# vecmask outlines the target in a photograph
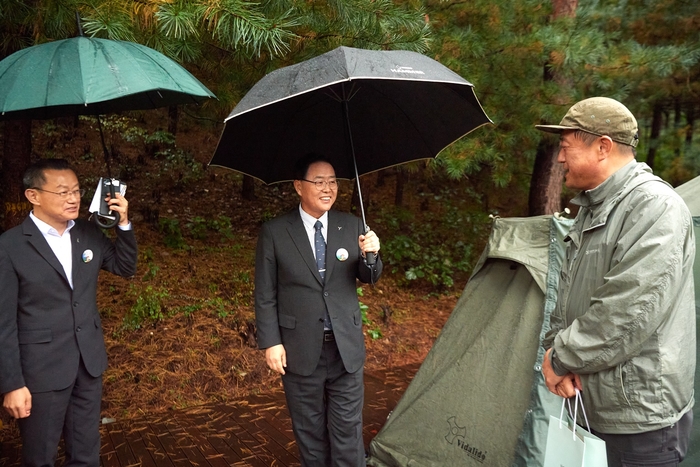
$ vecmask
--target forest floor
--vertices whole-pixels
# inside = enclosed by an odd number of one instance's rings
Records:
[[[131,280],[101,273],[98,297],[110,365],[104,376],[103,416],[120,420],[205,404],[224,402],[282,385],[279,376],[268,369],[255,338],[253,292],[254,250],[261,223],[299,204],[291,183],[268,186],[256,181],[254,199],[241,198],[242,176],[234,171],[208,166],[223,125],[197,123],[183,115],[174,144],[159,131],[167,115],[166,110],[105,119],[104,127],[112,153],[112,172],[129,185],[126,195],[139,246],[138,272]],[[465,267],[448,271],[453,282],[436,286],[421,280],[407,281],[404,270],[385,261],[385,274],[375,286],[360,284],[360,301],[366,308],[367,370],[378,371],[423,361],[453,309],[471,271]],[[420,237],[434,243],[463,245],[459,238],[470,234],[469,264],[472,268],[491,228],[487,213],[480,213],[467,225],[461,220],[473,193],[459,182],[432,181],[429,177],[408,176],[402,207],[396,209],[393,175],[381,179],[375,174],[361,177],[369,224],[376,218],[375,231],[382,240],[393,219],[402,218],[401,224],[417,235],[420,222],[451,222],[444,233]],[[37,157],[65,157],[73,163],[83,186],[90,191],[83,200],[83,218],[105,165],[95,120],[82,117],[76,127],[72,121],[34,122],[33,151]],[[351,211],[352,182],[342,181],[335,208]]]

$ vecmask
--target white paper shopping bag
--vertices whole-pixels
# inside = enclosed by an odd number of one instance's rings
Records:
[[[564,418],[564,404],[569,401],[564,400],[562,404],[562,410],[559,418],[550,416],[544,462],[544,467],[607,467],[607,458],[605,442],[591,433],[583,406],[583,402],[577,389],[576,394],[574,415],[572,420],[568,412]],[[575,421],[579,402],[589,431],[576,425]]]

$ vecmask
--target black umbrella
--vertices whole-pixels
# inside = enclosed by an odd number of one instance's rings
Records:
[[[293,168],[298,158],[310,152],[321,153],[330,159],[339,178],[356,179],[363,221],[366,225],[359,180],[360,175],[415,160],[433,158],[449,144],[490,121],[474,94],[473,85],[437,61],[418,53],[407,51],[379,51],[340,47],[329,52],[306,61],[271,72],[255,84],[228,116],[219,142],[210,164],[234,169],[269,184],[294,179]]]
[[[85,37],[81,36],[47,43],[23,49],[0,61],[0,120],[13,119],[45,119],[63,116],[84,115],[97,115],[101,139],[110,180],[109,155],[105,144],[99,115],[118,111],[152,109],[180,104],[197,103],[216,96],[184,68],[171,59],[148,47],[130,42]],[[112,227],[118,223],[118,212],[112,222],[102,223],[96,214],[95,221],[103,227]],[[114,197],[114,187],[110,184],[111,197]]]

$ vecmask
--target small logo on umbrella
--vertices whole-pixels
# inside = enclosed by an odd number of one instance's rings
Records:
[[[392,68],[391,71],[395,73],[399,73],[418,74],[422,75],[426,74],[423,71],[419,70],[415,70],[411,67],[402,67],[400,66],[396,68]]]

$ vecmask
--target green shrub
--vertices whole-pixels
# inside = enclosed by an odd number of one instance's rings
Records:
[[[207,227],[207,221],[202,217],[198,216],[189,221],[185,226],[189,231],[189,235],[193,238],[199,240],[204,240],[206,237],[208,228]]]
[[[161,217],[158,222],[159,231],[163,234],[163,241],[166,246],[175,249],[187,249],[188,245],[184,239],[178,220]]]
[[[367,329],[367,334],[374,340],[382,337],[381,331],[379,327],[371,328],[374,324],[367,315],[367,310],[370,308],[359,300],[359,307],[361,312],[362,324],[372,329]],[[362,287],[357,287],[357,296],[363,296],[363,291]]]
[[[123,319],[122,325],[123,329],[132,330],[138,329],[147,324],[155,324],[165,318],[164,309],[164,301],[170,297],[166,289],[160,288],[156,289],[149,285],[139,294],[134,305],[132,306]],[[135,293],[133,287],[132,285],[132,293]]]
[[[398,284],[405,286],[415,282],[430,286],[441,292],[454,286],[456,275],[470,271],[474,262],[472,242],[480,241],[484,231],[488,231],[489,224],[481,219],[450,205],[445,199],[441,199],[440,208],[423,212],[421,221],[414,221],[408,211],[395,208],[374,221],[380,225],[378,229],[382,237],[381,255],[386,265],[390,266],[391,274],[398,274]]]

